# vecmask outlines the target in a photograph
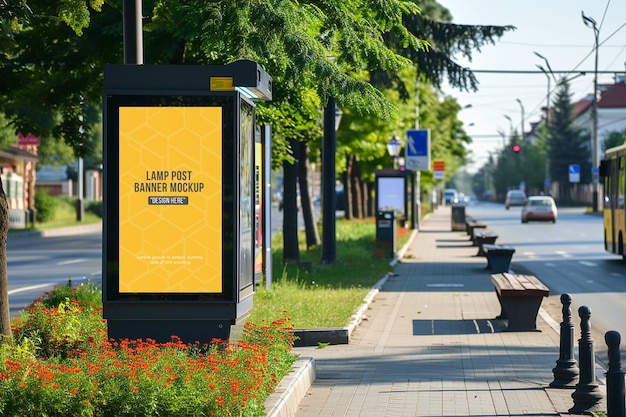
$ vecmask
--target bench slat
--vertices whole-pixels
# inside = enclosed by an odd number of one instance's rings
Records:
[[[549,289],[534,276],[528,275],[517,275],[506,273],[494,274],[491,277],[492,282],[498,292],[501,296],[538,296],[547,297],[549,294]]]
[[[499,251],[502,252],[515,252],[515,249],[512,247],[496,244],[484,244],[483,246],[483,250],[488,253],[488,252],[492,251],[495,253]]]

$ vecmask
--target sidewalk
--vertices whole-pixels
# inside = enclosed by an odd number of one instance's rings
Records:
[[[501,312],[484,258],[475,256],[477,248],[472,246],[465,232],[451,231],[451,207],[441,207],[424,221],[414,239],[401,251],[393,272],[380,282],[360,324],[352,331],[349,345],[336,345],[323,348],[307,347],[293,349],[301,358],[298,369],[282,383],[276,395],[284,394],[270,416],[335,417],[496,416],[566,416],[573,405],[572,389],[549,388],[559,351],[558,324],[541,310],[537,322],[539,332],[505,332],[505,322],[494,318]]]

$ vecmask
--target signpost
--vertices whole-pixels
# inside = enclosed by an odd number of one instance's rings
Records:
[[[570,164],[569,167],[568,171],[569,177],[569,182],[572,183],[579,183],[580,181],[580,165],[578,164]]]
[[[260,178],[260,166],[255,164],[260,132],[255,126],[255,99],[271,100],[271,78],[253,61],[239,61],[226,66],[105,65],[104,98],[104,190],[105,196],[103,240],[103,316],[108,322],[109,338],[148,338],[166,342],[176,335],[186,342],[208,343],[214,338],[227,339],[230,334],[230,326],[250,312],[255,286],[255,260],[260,249],[255,228],[259,228],[261,189],[254,185]]]
[[[407,137],[405,152],[405,164],[407,169],[415,171],[424,170],[430,170],[431,166],[430,161],[430,129],[415,129],[406,131]]]
[[[433,177],[436,179],[444,179],[445,177],[445,161],[433,161],[433,173],[434,171]]]

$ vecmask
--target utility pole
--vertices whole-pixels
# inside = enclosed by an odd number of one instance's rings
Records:
[[[592,212],[598,212],[598,179],[599,175],[598,170],[599,165],[598,120],[598,87],[597,83],[598,69],[599,32],[596,21],[592,18],[586,15],[581,11],[582,20],[585,25],[593,29],[594,33],[595,64],[594,71],[594,85],[593,90],[592,113],[592,168],[593,191]]]

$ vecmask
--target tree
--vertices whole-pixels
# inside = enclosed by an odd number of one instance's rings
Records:
[[[9,208],[7,198],[0,180],[0,344],[12,341],[12,335],[10,321],[10,308],[8,298],[8,282],[7,259],[6,245],[7,241],[9,225]]]
[[[591,183],[591,156],[589,146],[588,136],[584,135],[581,129],[576,128],[574,124],[574,105],[571,100],[571,96],[568,81],[561,81],[559,85],[551,108],[552,114],[547,126],[548,142],[548,156],[550,163],[550,178],[559,184],[559,197],[565,203],[573,203],[573,198],[569,181],[569,166],[575,164],[580,165],[580,183]]]
[[[602,150],[604,153],[608,149],[622,145],[623,145],[626,139],[626,129],[620,131],[614,131],[610,132],[603,142],[602,145]]]
[[[42,161],[46,162],[46,145],[61,140],[71,147],[75,157],[90,157],[99,149],[100,135],[92,135],[92,128],[100,119],[100,114],[102,71],[104,63],[117,61],[112,56],[121,56],[120,46],[122,37],[119,29],[112,30],[114,14],[95,13],[95,19],[91,19],[86,2],[68,1],[56,4],[40,0],[30,0],[28,16],[7,35],[14,47],[6,50],[0,57],[0,109],[6,116],[13,132],[13,139],[17,133],[31,133],[41,137]],[[103,2],[97,0],[89,2],[93,10],[98,10]],[[90,21],[89,31],[79,36]],[[97,52],[93,45],[98,45]]]
[[[367,75],[372,74],[399,86],[397,74],[417,63],[420,71],[436,81],[444,69],[453,85],[465,88],[475,86],[470,73],[452,62],[454,53],[466,54],[508,29],[495,27],[458,27],[420,18],[417,2],[410,0],[393,0],[382,2],[371,0],[304,2],[258,0],[224,2],[153,0],[144,6],[145,63],[192,64],[225,64],[238,59],[249,59],[259,62],[274,79],[274,102],[259,105],[259,122],[270,122],[275,131],[275,167],[295,157],[288,145],[292,139],[293,114],[308,120],[311,111],[297,106],[304,92],[312,92],[320,104],[332,96],[341,108],[350,108],[358,115],[371,115],[381,120],[392,120],[398,116],[398,109]],[[99,107],[103,64],[121,62],[122,42],[120,1],[67,2],[57,8],[42,0],[32,0],[33,14],[28,26],[14,35],[19,48],[1,63],[0,79],[7,81],[0,87],[0,95],[10,99],[0,104],[17,131],[28,131],[46,137],[61,138],[71,146],[76,156],[87,156],[95,149],[90,131],[98,120],[87,120],[93,109]],[[436,16],[439,9],[433,0],[422,3]],[[432,38],[433,53],[425,54],[428,45],[421,36]],[[320,139],[311,133],[308,141]]]

